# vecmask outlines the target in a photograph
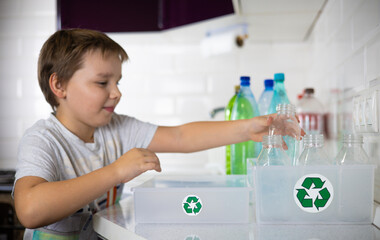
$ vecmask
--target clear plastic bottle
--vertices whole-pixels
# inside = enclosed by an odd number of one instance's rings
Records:
[[[250,77],[246,76],[242,76],[240,79],[240,89],[235,101],[233,105],[231,116],[231,120],[246,119],[252,118],[260,115],[257,103],[253,94],[250,88]],[[256,143],[252,141],[243,142],[231,145],[231,174],[247,174],[247,158],[257,158],[258,155],[261,149],[261,143]]]
[[[284,84],[285,77],[283,73],[277,73],[275,74],[274,75],[274,91],[272,99],[269,107],[268,114],[275,113],[276,113],[276,109],[277,105],[282,103],[289,104],[290,102],[287,95]]]
[[[323,134],[316,134],[312,135],[306,135],[303,137],[304,149],[300,156],[296,162],[296,165],[300,166],[309,165],[331,165],[331,161],[326,153],[323,148],[324,144],[324,138]]]
[[[282,135],[288,149],[285,151],[291,160],[293,166],[299,154],[301,134],[301,130],[300,126],[296,117],[296,109],[294,105],[290,104],[279,104],[277,107],[277,115],[274,119],[271,126],[269,128],[269,135]]]
[[[264,81],[264,86],[265,88],[262,93],[259,99],[258,105],[259,105],[260,114],[262,115],[266,115],[270,112],[268,112],[270,104],[273,97],[274,90],[273,89],[274,82],[273,79],[267,79],[265,80]]]
[[[261,151],[258,157],[257,164],[259,166],[267,166],[282,165],[286,165],[290,166],[291,162],[288,156],[283,149],[282,144],[282,136],[280,135],[265,135],[267,136],[263,136],[262,146],[263,146]]]
[[[314,93],[314,88],[305,88],[303,96],[298,103],[297,110],[297,114],[299,118],[301,126],[307,134],[323,134],[324,132],[323,119],[324,109],[322,104],[315,98]]]
[[[334,163],[340,165],[366,164],[369,164],[370,162],[368,155],[366,153],[363,148],[363,136],[361,135],[347,134],[343,136],[343,145],[341,149],[335,158]]]
[[[235,85],[235,93],[228,103],[225,109],[225,119],[226,121],[231,120],[231,116],[233,105],[235,101],[237,96],[240,89],[240,85]],[[226,147],[226,173],[227,175],[231,174],[231,154],[230,156],[231,147],[232,146],[228,145]]]

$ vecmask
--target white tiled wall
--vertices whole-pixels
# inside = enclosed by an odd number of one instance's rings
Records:
[[[130,61],[123,66],[123,79],[120,86],[123,97],[116,111],[120,113],[129,114],[146,121],[164,125],[175,125],[197,120],[211,120],[209,113],[213,108],[224,106],[232,95],[234,85],[239,83],[239,75],[248,75],[252,77],[252,89],[257,99],[263,89],[263,79],[273,76],[274,72],[284,72],[286,76],[286,86],[291,102],[295,103],[297,94],[302,92],[305,87],[314,87],[318,98],[327,106],[328,93],[331,88],[338,88],[345,91],[344,97],[349,99],[353,92],[367,88],[372,81],[380,77],[380,0],[329,0],[308,41],[300,43],[258,43],[247,41],[242,49],[235,49],[230,53],[204,58],[201,49],[201,39],[196,39],[190,30],[195,26],[182,28],[181,32],[174,30],[161,33],[129,33],[109,34],[124,47],[130,56]],[[46,0],[0,0],[0,98],[1,102],[0,121],[0,168],[11,168],[15,166],[17,144],[24,130],[32,125],[38,119],[47,117],[51,110],[40,92],[37,81],[37,60],[39,51],[43,43],[56,29],[56,1]],[[218,166],[222,171],[224,159],[224,148],[190,154],[159,154],[165,172],[175,169],[198,170]],[[379,162],[379,136],[366,137],[366,147],[373,160]],[[377,200],[380,200],[380,183],[377,177]],[[224,116],[220,112],[216,117],[219,121]],[[340,109],[350,109],[346,105]]]
[[[23,0],[0,0],[0,104],[2,111],[0,111],[0,168],[14,168],[18,141],[25,129],[32,125],[37,119],[47,117],[50,111],[49,106],[44,100],[39,89],[37,79],[37,60],[39,51],[44,41],[50,34],[54,32],[56,24],[55,1],[45,0],[35,0],[31,1]]]
[[[285,72],[289,96],[294,103],[297,92],[301,93],[310,65],[310,44],[304,43],[254,44],[247,42],[244,47],[220,56],[204,57],[201,50],[201,38],[197,39],[192,32],[193,25],[188,31],[186,27],[179,32],[175,30],[162,33],[118,34],[109,35],[124,47],[130,56],[130,61],[123,66],[123,79],[120,85],[123,96],[116,112],[132,115],[146,121],[164,125],[173,125],[200,120],[211,120],[209,113],[214,108],[226,105],[234,90],[234,85],[239,83],[239,75],[248,75],[252,77],[252,88],[257,99],[263,88],[263,79],[272,77],[275,72]],[[14,167],[15,163],[17,144],[24,130],[40,118],[46,118],[50,112],[50,108],[45,102],[38,86],[36,74],[38,53],[43,43],[55,30],[56,22],[54,1],[48,0],[31,1],[27,0],[0,0],[0,77],[1,105],[3,110],[0,114],[0,167]],[[168,171],[172,169],[201,169],[218,163],[221,169],[224,164],[224,148],[190,154],[160,154],[163,168]],[[216,117],[219,121],[224,116],[220,112]]]
[[[329,89],[335,87],[339,88],[343,94],[340,109],[341,116],[346,116],[346,122],[351,122],[352,101],[351,100],[353,95],[360,91],[380,84],[380,0],[329,0],[315,27],[311,38],[312,52],[312,65],[310,73],[309,81],[316,83],[321,82],[321,92],[320,99],[327,99]],[[364,147],[370,156],[372,161],[376,163],[380,167],[380,134],[365,134],[364,143]],[[380,173],[379,168],[376,170],[375,191],[375,199],[380,202]],[[351,131],[349,123],[341,127],[342,132]]]

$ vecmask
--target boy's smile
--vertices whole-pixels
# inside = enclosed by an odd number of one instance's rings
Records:
[[[112,113],[113,111],[114,113],[114,107],[104,107],[105,110]]]
[[[75,72],[73,76],[66,85],[62,86],[64,90],[64,98],[58,98],[59,104],[56,112],[56,116],[61,123],[84,141],[91,141],[93,133],[96,127],[106,125],[110,121],[115,108],[121,98],[121,94],[118,88],[118,83],[121,78],[121,61],[117,55],[108,53],[104,54],[101,51],[97,50],[86,53],[83,58],[82,67]]]

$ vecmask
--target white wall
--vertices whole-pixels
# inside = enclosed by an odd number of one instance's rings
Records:
[[[198,25],[193,25],[161,33],[135,33],[109,34],[125,48],[131,60],[123,66],[123,79],[120,85],[123,97],[116,111],[134,116],[143,120],[164,125],[173,125],[199,120],[210,120],[209,112],[214,108],[226,105],[233,92],[234,85],[239,83],[239,75],[248,75],[252,77],[252,89],[257,99],[263,89],[263,79],[273,77],[274,72],[285,72],[289,97],[294,103],[296,94],[301,93],[310,65],[310,43],[289,43],[273,44],[269,43],[253,44],[248,41],[242,49],[236,49],[229,53],[220,56],[204,57],[201,50],[201,39],[193,31]],[[1,103],[4,110],[0,114],[0,167],[13,168],[15,164],[17,144],[24,130],[40,118],[46,118],[51,111],[39,90],[36,74],[38,53],[43,43],[55,30],[56,22],[54,1],[46,0],[1,0],[0,7],[1,30],[0,35],[0,79]],[[224,148],[190,154],[159,154],[165,171],[176,169],[201,171],[208,165],[218,165],[222,169],[224,165]],[[234,17],[228,16],[223,21],[233,23]],[[216,117],[219,121],[224,116],[220,112]]]
[[[47,0],[0,0],[0,105],[2,110],[0,112],[0,168],[13,168],[15,164],[17,144],[25,129],[31,126],[37,119],[48,116],[50,111],[49,106],[45,101],[38,86],[37,77],[37,60],[40,48],[45,40],[54,32],[56,24],[55,9],[55,1]]]
[[[329,0],[313,32],[311,40],[312,50],[312,65],[309,78],[308,83],[312,85],[319,85],[320,91],[320,99],[325,101],[325,105],[333,103],[327,101],[330,88],[338,88],[341,92],[341,103],[339,108],[339,112],[341,119],[340,123],[341,125],[340,130],[342,133],[352,131],[352,97],[361,91],[380,86],[380,0]],[[377,164],[375,187],[375,199],[380,203],[380,137],[379,133],[373,134],[364,134],[364,147],[373,162]]]

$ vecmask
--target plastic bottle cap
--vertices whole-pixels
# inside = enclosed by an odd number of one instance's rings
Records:
[[[250,84],[250,77],[248,76],[241,76],[240,79],[241,84],[239,85],[244,86],[249,86]]]
[[[277,81],[283,81],[285,79],[284,74],[285,73],[278,73],[274,74],[274,80]]]
[[[265,88],[270,88],[274,86],[274,82],[273,79],[266,79],[265,81],[264,79],[264,84]]]
[[[314,94],[314,88],[306,88],[304,91],[304,93],[310,94]]]
[[[234,90],[235,88],[235,94],[237,94],[238,93],[240,89],[240,85],[235,85]]]

